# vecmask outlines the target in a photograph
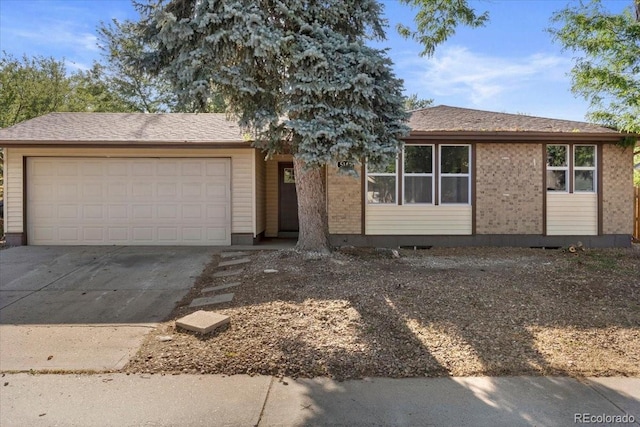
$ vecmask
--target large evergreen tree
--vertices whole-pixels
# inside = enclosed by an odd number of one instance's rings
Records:
[[[325,166],[342,160],[356,164],[364,158],[373,163],[380,163],[397,152],[401,137],[406,134],[401,82],[393,76],[390,61],[383,51],[373,49],[364,44],[368,37],[383,37],[383,30],[379,4],[373,0],[353,1],[271,1],[237,0],[203,2],[195,0],[173,0],[143,10],[147,41],[158,48],[146,56],[142,64],[145,68],[169,77],[180,98],[205,104],[214,88],[224,95],[229,110],[252,135],[256,146],[270,154],[288,152],[293,155],[300,223],[299,249],[325,251],[329,248],[323,171]]]
[[[325,167],[340,161],[355,165],[365,160],[373,166],[383,165],[399,151],[402,137],[408,132],[401,82],[394,75],[386,52],[366,46],[369,39],[383,39],[385,22],[381,17],[381,6],[377,0],[179,0],[152,1],[140,7],[143,42],[151,47],[136,64],[141,70],[168,78],[182,102],[197,102],[204,107],[214,90],[223,95],[229,113],[237,117],[241,126],[251,133],[256,146],[264,150],[268,156],[277,153],[292,153],[294,160],[300,229],[298,248],[304,250],[327,251],[329,247],[325,192],[323,174]],[[431,1],[403,1],[423,8],[416,31],[403,27],[404,35],[420,37],[428,55],[435,45],[445,40],[459,21],[470,24],[480,22],[464,0],[443,0],[434,8]],[[436,23],[430,23],[428,16],[434,17]]]

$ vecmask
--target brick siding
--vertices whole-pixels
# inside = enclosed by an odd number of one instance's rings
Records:
[[[542,148],[542,144],[518,144],[480,143],[476,146],[476,222],[476,234],[543,234],[543,227]]]
[[[622,148],[616,145],[607,144],[603,145],[603,157],[602,161],[603,185],[602,193],[603,199],[603,234],[632,234],[633,228],[633,156],[631,148]]]
[[[329,167],[327,171],[328,223],[329,221],[329,229],[331,234],[361,234],[361,216],[362,212],[361,179],[338,174],[337,168],[333,167]],[[355,169],[360,172],[360,168]]]

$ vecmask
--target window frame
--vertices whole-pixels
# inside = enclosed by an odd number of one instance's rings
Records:
[[[580,143],[560,144],[562,143],[547,143],[545,146],[545,164],[546,166],[545,173],[555,170],[562,170],[566,172],[566,190],[549,190],[547,185],[545,185],[547,193],[560,194],[598,194],[598,144]],[[562,146],[566,147],[566,166],[548,166],[548,153],[547,149],[551,146]],[[593,166],[575,166],[575,152],[577,147],[593,147],[594,159]],[[576,171],[593,171],[593,191],[575,190],[576,176]],[[544,180],[548,185],[548,174]]]
[[[472,204],[472,155],[472,144],[438,144],[438,196],[438,205],[455,206],[455,205],[462,206],[467,205],[467,206]],[[468,169],[467,173],[442,173],[442,147],[461,147],[467,147],[467,153]],[[442,202],[442,177],[456,178],[455,177],[467,177],[467,190],[468,200],[465,202]]]
[[[582,194],[595,194],[598,192],[598,188],[597,184],[598,180],[598,173],[597,169],[598,161],[598,154],[597,145],[593,144],[574,144],[572,148],[573,173],[572,174],[572,192]],[[575,151],[577,147],[592,147],[594,155],[593,160],[593,166],[575,166]],[[593,190],[588,191],[580,190],[575,190],[576,175],[576,171],[593,171]]]
[[[560,194],[564,193],[568,194],[571,193],[573,180],[571,175],[571,168],[573,149],[569,144],[561,144],[553,143],[545,145],[545,165],[546,167],[545,172],[547,175],[545,181],[547,185],[545,185],[545,192],[552,193]],[[552,146],[560,146],[565,147],[565,166],[549,166],[548,156],[548,149]],[[565,190],[550,190],[548,186],[548,171],[565,171]]]
[[[435,183],[436,168],[435,167],[435,160],[436,144],[406,144],[402,151],[402,181],[402,205],[432,205],[436,204]],[[408,147],[431,147],[432,152],[431,157],[431,173],[419,173],[405,172],[406,158],[406,151]],[[431,202],[406,202],[406,188],[407,187],[405,179],[407,177],[431,177],[431,192],[432,198]]]
[[[394,173],[382,172],[369,172],[369,166],[367,161],[365,169],[366,182],[365,189],[365,194],[367,205],[374,205],[395,206],[399,205],[398,191],[399,171],[399,157],[401,156],[396,156],[395,160],[396,164]],[[369,176],[382,176],[380,177],[389,176],[395,178],[395,191],[394,189],[395,198],[394,196],[395,201],[391,203],[377,202],[370,201],[368,196],[369,192]]]

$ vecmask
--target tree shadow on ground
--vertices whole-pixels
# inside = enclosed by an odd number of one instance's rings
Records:
[[[572,424],[574,411],[621,414],[620,410],[592,389],[582,389],[577,397],[572,378],[529,378],[524,386],[518,386],[507,377],[490,379],[479,385],[454,376],[476,376],[551,375],[560,377],[590,375],[638,375],[635,360],[640,343],[640,276],[640,254],[633,252],[593,252],[577,258],[560,252],[525,250],[474,250],[454,252],[436,251],[420,254],[405,253],[398,259],[374,252],[334,254],[330,257],[309,258],[291,251],[252,254],[252,265],[246,269],[233,301],[217,310],[232,316],[231,339],[225,332],[207,337],[193,337],[191,344],[207,351],[207,359],[200,359],[194,371],[206,372],[263,374],[296,378],[329,377],[334,379],[369,378],[377,385],[358,394],[353,390],[366,382],[322,383],[327,379],[300,379],[291,384],[302,388],[309,401],[300,403],[299,425],[535,425]],[[593,356],[584,348],[594,345],[604,359],[584,369],[585,359]],[[361,409],[352,413],[370,415],[361,419],[341,418],[350,404]],[[460,400],[468,402],[469,412],[458,413]],[[378,377],[414,377],[406,383]],[[203,278],[203,285],[219,285],[221,281]],[[619,399],[629,398],[612,389],[610,394]],[[424,377],[443,377],[432,382],[419,382]],[[278,268],[279,274],[264,273],[266,268]],[[619,354],[625,348],[633,350],[634,354]]]

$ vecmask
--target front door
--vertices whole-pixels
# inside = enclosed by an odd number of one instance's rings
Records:
[[[279,175],[278,181],[279,191],[279,235],[284,236],[290,233],[297,233],[299,229],[297,201],[293,163],[286,163],[280,162],[278,167]]]

